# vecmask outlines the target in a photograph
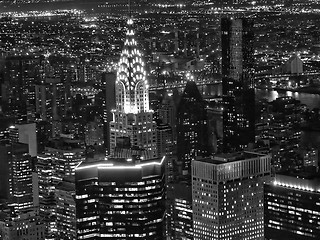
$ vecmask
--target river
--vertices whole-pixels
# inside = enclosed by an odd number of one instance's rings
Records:
[[[274,90],[256,89],[256,99],[260,99],[264,98],[270,100],[268,101],[272,101],[279,97],[286,96],[290,96],[296,99],[301,101],[302,104],[306,104],[309,109],[318,108],[320,108],[320,94],[314,94],[297,92],[285,91],[279,91],[279,92]]]

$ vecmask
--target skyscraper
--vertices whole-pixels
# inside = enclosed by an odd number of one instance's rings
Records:
[[[25,124],[19,124],[11,125],[9,128],[9,138],[11,142],[17,142],[21,143],[28,144],[29,152],[29,156],[30,154],[32,158],[37,156],[37,137],[36,124],[34,123],[27,123]]]
[[[115,95],[115,90],[116,74],[112,73],[105,73],[103,76],[106,82],[106,100],[103,119],[104,119],[104,142],[107,149],[107,152],[110,153],[110,122],[112,121],[113,117],[111,110],[116,108],[115,107],[116,102]]]
[[[180,181],[180,182],[168,184],[167,189],[167,239],[178,240],[193,240],[193,232],[192,209],[192,189],[190,184],[185,182]]]
[[[266,239],[283,240],[295,239],[296,240],[308,240],[320,238],[320,190],[319,177],[311,176],[308,174],[304,173],[299,176],[293,175],[277,175],[272,183],[266,184],[264,189],[265,219],[265,235]]]
[[[19,143],[14,143],[0,146],[0,180],[1,190],[0,197],[4,199],[9,200],[9,204],[13,209],[14,212],[17,212],[29,210],[33,205],[32,182],[32,167],[31,156],[28,154],[29,150],[27,144]]]
[[[206,105],[194,81],[189,81],[186,86],[181,98],[177,111],[177,154],[178,160],[174,166],[174,170],[175,174],[181,176],[186,177],[188,182],[191,182],[191,161],[198,156],[203,156],[207,154],[207,143],[208,139],[207,130],[207,124]]]
[[[207,143],[207,122],[206,105],[194,81],[189,81],[186,85],[185,89],[181,97],[177,110],[176,126],[177,134],[177,158],[173,160],[173,181],[168,184],[167,189],[167,215],[168,223],[167,227],[169,232],[168,238],[173,239],[192,239],[193,234],[192,225],[192,206],[191,171],[191,162],[199,156],[203,157],[208,154]]]
[[[221,25],[222,59],[222,85],[224,109],[223,114],[223,151],[225,152],[244,149],[250,143],[255,143],[255,138],[254,124],[255,120],[255,98],[253,76],[254,72],[253,49],[253,22],[249,19],[236,19],[222,18]]]
[[[207,240],[217,239],[221,240],[234,239],[264,239],[264,225],[263,218],[264,214],[263,201],[264,198],[263,191],[264,182],[269,180],[271,165],[271,156],[257,153],[247,152],[240,152],[236,153],[217,155],[213,158],[208,158],[198,159],[192,162],[192,176],[193,222],[194,240]]]
[[[46,156],[50,156],[53,166],[54,166],[55,178],[61,180],[67,176],[73,176],[75,173],[75,167],[81,162],[85,160],[85,151],[80,140],[68,139],[61,139],[57,140],[52,140],[48,146],[46,147],[44,152]]]
[[[75,181],[74,177],[67,179],[65,179],[56,186],[55,191],[55,196],[57,200],[56,209],[56,221],[57,233],[58,239],[75,240],[76,238],[76,216],[75,193]]]
[[[144,150],[144,158],[153,158],[157,157],[157,152],[156,147],[157,143],[156,134],[156,124],[153,120],[153,111],[149,109],[148,83],[146,77],[146,73],[142,53],[139,49],[138,44],[135,38],[135,32],[133,28],[133,20],[129,17],[127,31],[123,49],[120,58],[117,75],[116,84],[116,108],[113,112],[113,120],[110,124],[110,152],[113,156],[120,139],[126,138],[130,141],[127,145],[132,148],[138,148]]]
[[[139,239],[150,240],[163,239],[165,212],[165,156],[161,159],[141,160],[139,158],[121,159],[110,159],[102,161],[83,163],[76,168],[76,203],[77,225],[77,239]]]
[[[5,61],[4,76],[4,82],[2,86],[2,94],[3,108],[3,112],[16,116],[18,121],[28,122],[33,120],[35,116],[35,91],[34,84],[36,77],[36,73],[35,68],[40,64],[40,58],[35,56],[13,56],[11,57],[7,57]]]
[[[36,168],[37,174],[34,180],[35,181],[34,185],[37,186],[38,191],[36,197],[35,195],[36,200],[34,201],[36,207],[39,207],[39,214],[45,227],[45,231],[44,233],[45,237],[49,237],[53,238],[55,233],[54,234],[54,229],[56,229],[55,225],[55,211],[56,207],[55,190],[55,186],[57,183],[57,178],[55,175],[55,167],[53,164],[52,157],[49,155],[37,155],[37,161]]]
[[[45,236],[51,238],[57,234],[57,227],[61,229],[70,228],[69,230],[72,231],[72,219],[69,217],[69,226],[62,226],[62,221],[65,221],[61,213],[57,213],[57,206],[59,207],[61,212],[61,201],[66,201],[66,205],[69,199],[59,200],[59,194],[64,194],[64,193],[56,189],[58,183],[62,184],[64,178],[70,177],[74,177],[75,173],[75,167],[81,162],[85,160],[85,154],[84,149],[81,148],[80,141],[69,139],[61,139],[50,142],[50,147],[45,147],[44,154],[38,155],[37,159],[38,159],[36,166],[37,174],[37,183],[39,190],[39,206],[40,214],[46,227]],[[72,213],[72,207],[71,205],[65,213],[66,214]],[[56,222],[60,217],[59,224]],[[72,235],[71,231],[69,235]]]

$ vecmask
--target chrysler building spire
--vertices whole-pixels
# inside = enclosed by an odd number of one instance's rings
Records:
[[[126,113],[132,113],[145,112],[149,111],[148,84],[146,79],[145,64],[143,58],[142,53],[138,46],[135,36],[135,32],[133,26],[133,21],[130,17],[127,22],[127,29],[126,36],[118,67],[116,86],[116,94],[117,110]]]
[[[138,155],[144,159],[149,159],[157,157],[156,123],[153,119],[153,111],[149,107],[149,102],[148,83],[146,77],[145,64],[143,59],[142,52],[139,48],[135,35],[133,20],[129,16],[127,23],[126,37],[124,43],[118,66],[116,81],[116,109],[112,111],[113,115],[113,120],[110,124],[110,156],[123,157],[127,157],[131,155]]]

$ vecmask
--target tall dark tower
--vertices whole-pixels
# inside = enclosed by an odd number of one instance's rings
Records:
[[[113,118],[112,109],[115,109],[116,103],[115,98],[116,100],[115,94],[115,90],[116,74],[112,73],[105,73],[104,75],[106,83],[106,99],[105,103],[104,120],[104,141],[107,149],[108,155],[110,152],[110,122],[111,122]]]
[[[177,164],[175,164],[174,169],[175,173],[182,177],[187,179],[188,182],[191,172],[191,161],[198,156],[203,156],[207,154],[207,126],[206,111],[205,107],[206,105],[194,81],[189,81],[187,84],[178,106],[177,113]]]
[[[181,97],[177,110],[176,126],[177,138],[177,158],[173,163],[173,182],[168,184],[167,189],[167,235],[168,239],[193,239],[192,203],[191,172],[191,162],[199,156],[204,156],[208,154],[208,144],[206,104],[201,95],[194,81],[189,81],[186,85],[185,89]]]
[[[221,22],[222,57],[222,73],[223,77],[222,82],[223,100],[224,104],[223,119],[223,152],[237,151],[243,149],[250,143],[254,143],[255,139],[255,98],[253,77],[254,73],[253,46],[254,37],[253,34],[253,21],[250,19],[235,19],[223,18]]]

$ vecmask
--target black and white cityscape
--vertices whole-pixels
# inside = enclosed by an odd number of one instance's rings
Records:
[[[320,0],[48,0],[0,0],[0,240],[255,240],[320,240]]]

